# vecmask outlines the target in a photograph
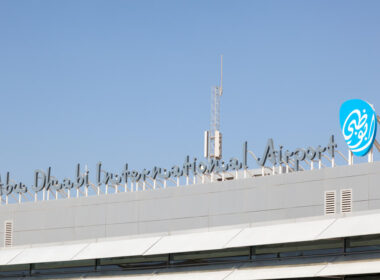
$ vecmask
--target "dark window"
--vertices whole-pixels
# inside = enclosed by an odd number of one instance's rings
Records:
[[[371,235],[367,236],[364,236],[352,237],[348,239],[348,245],[347,252],[354,252],[375,251],[380,251],[380,235]]]
[[[168,261],[168,255],[158,255],[154,256],[144,256],[130,257],[112,258],[100,259],[99,262],[98,270],[122,270],[136,268],[134,269],[141,268],[147,268],[162,267],[167,265]]]
[[[30,271],[30,266],[27,264],[22,264],[20,265],[10,265],[0,266],[0,277],[25,276],[29,275]]]
[[[178,265],[206,264],[210,263],[233,262],[241,261],[245,261],[249,260],[250,250],[249,246],[242,248],[236,248],[220,250],[206,251],[183,253],[172,254],[171,264]]]
[[[316,255],[327,255],[343,253],[344,249],[344,239],[338,239],[334,240],[324,240],[307,242],[287,243],[283,244],[271,245],[257,246],[253,248],[255,253],[254,258],[259,260],[262,259],[285,258],[290,257],[315,256]]]
[[[32,267],[31,271],[33,275],[45,274],[74,273],[83,272],[94,271],[95,267],[95,260],[79,260],[77,261],[54,262],[41,263],[33,264]]]

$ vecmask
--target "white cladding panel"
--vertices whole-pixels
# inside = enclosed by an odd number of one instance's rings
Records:
[[[0,265],[4,265],[11,261],[13,259],[25,249],[0,249]]]
[[[331,219],[324,217],[312,220],[297,220],[293,222],[268,225],[254,225],[250,228],[243,224],[240,228],[220,230],[215,229],[205,232],[193,232],[169,235],[162,235],[140,238],[133,238],[92,241],[81,243],[72,243],[37,247],[19,248],[5,248],[0,250],[0,265],[11,264],[21,264],[89,259],[93,259],[128,256],[137,256],[211,250],[227,248],[306,241],[363,235],[380,234],[380,224],[375,222],[380,220],[380,213],[375,212],[358,215],[344,215]]]
[[[317,276],[321,276],[344,275],[366,274],[375,273],[379,273],[380,271],[380,260],[376,259],[378,260],[370,260],[340,263],[330,263],[326,265],[324,269],[319,272]]]
[[[317,275],[318,272],[326,266],[325,264],[317,264],[315,265],[296,265],[292,266],[270,267],[257,268],[241,269],[235,270],[230,276],[225,279],[227,280],[245,280],[268,279],[275,279],[294,278],[309,277]]]
[[[81,244],[77,244],[56,246],[38,247],[27,248],[25,249],[13,259],[7,264],[20,264],[37,263],[50,262],[67,261],[71,259],[88,245],[86,242]]]
[[[237,173],[229,172],[222,182],[210,182],[210,178],[204,177],[204,185],[199,177],[195,180],[189,179],[189,186],[171,187],[176,181],[168,182],[167,189],[161,189],[161,184],[156,184],[156,190],[149,190],[149,185],[144,192],[140,183],[139,191],[126,192],[120,187],[116,195],[83,196],[55,201],[53,196],[48,200],[33,203],[27,203],[3,205],[0,217],[0,226],[4,227],[4,221],[13,221],[12,246],[25,246],[48,243],[56,243],[97,239],[154,235],[169,232],[183,232],[187,230],[199,231],[217,227],[237,227],[242,224],[263,223],[275,223],[289,219],[314,218],[324,214],[324,192],[328,190],[340,193],[341,189],[352,189],[353,198],[352,207],[354,213],[380,208],[380,191],[378,184],[380,177],[380,162],[351,165],[332,168],[325,168],[308,171],[270,176],[261,176],[261,170],[241,170]],[[341,211],[338,204],[337,214],[333,214],[327,218],[336,218]],[[113,194],[115,189],[110,187],[108,194]],[[185,183],[185,178],[181,178],[180,184]],[[4,244],[4,233],[0,241]]]
[[[316,239],[319,235],[321,233],[335,221],[335,219],[325,219],[321,220],[287,223],[256,227],[246,228],[233,239],[226,247],[237,247],[258,245],[273,244],[292,242],[307,241]]]
[[[114,276],[95,277],[85,277],[86,280],[152,280],[154,276],[154,274],[144,274],[142,275],[132,275]]]
[[[231,272],[231,270],[221,270],[219,271],[192,271],[175,273],[159,274],[155,275],[154,280],[221,280],[226,279],[226,278]]]
[[[380,233],[380,222],[376,222],[380,220],[380,212],[375,214],[365,215],[360,215],[348,216],[340,218],[337,218],[335,222],[320,235],[319,239],[326,239],[338,237],[353,236],[365,235],[376,234]]]
[[[234,229],[232,230],[216,231],[184,234],[174,235],[164,237],[147,252],[146,255],[151,255],[168,253],[185,252],[208,250],[222,249],[225,245],[241,231],[241,229]]]
[[[88,246],[73,258],[72,260],[105,258],[129,256],[141,256],[161,238],[160,236],[156,237],[151,237],[136,239],[129,239],[109,241],[98,242],[89,244]]]

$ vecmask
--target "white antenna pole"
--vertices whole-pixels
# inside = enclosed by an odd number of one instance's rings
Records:
[[[205,132],[204,137],[204,156],[207,158],[213,158],[218,159],[222,158],[222,135],[220,131],[220,98],[223,93],[223,55],[221,55],[221,72],[220,85],[212,87],[211,100],[211,115],[210,130]]]
[[[221,76],[220,87],[219,91],[220,89],[220,96],[222,96],[223,90],[223,55],[221,55]]]

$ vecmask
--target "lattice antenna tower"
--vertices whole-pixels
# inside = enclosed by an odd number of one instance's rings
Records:
[[[221,56],[221,77],[219,86],[213,86],[211,94],[211,112],[210,131],[205,131],[204,140],[204,156],[207,158],[211,158],[220,159],[222,156],[222,135],[220,131],[220,99],[223,93],[223,56]]]

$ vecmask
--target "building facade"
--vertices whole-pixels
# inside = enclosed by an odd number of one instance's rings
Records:
[[[356,276],[372,278],[380,271],[380,207],[380,162],[365,163],[278,174],[267,174],[253,171],[246,176],[237,173],[233,179],[143,191],[126,192],[104,195],[1,205],[2,243],[0,254],[0,276],[12,278],[17,277],[59,279],[63,278],[168,279],[282,279],[324,277],[337,277],[349,279]]]

